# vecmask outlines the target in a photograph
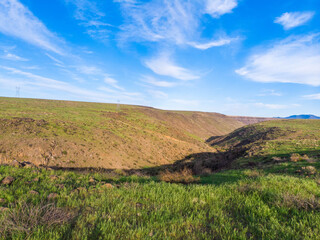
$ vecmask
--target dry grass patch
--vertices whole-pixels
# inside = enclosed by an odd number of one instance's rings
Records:
[[[291,153],[290,160],[292,162],[304,161],[308,161],[310,160],[308,156],[309,155],[304,154],[302,157],[301,155],[297,153],[293,153],[292,155]]]
[[[307,167],[302,167],[302,172],[307,175],[315,175],[317,173],[317,169],[313,166],[305,166]]]
[[[263,176],[263,173],[257,170],[246,170],[245,172],[244,170],[244,175],[250,178],[257,178]]]
[[[11,209],[7,211],[5,215],[2,219],[0,223],[0,232],[6,236],[11,235],[16,232],[31,234],[38,226],[51,227],[61,225],[69,222],[75,217],[75,213],[62,208],[58,208],[53,204],[40,204],[35,206],[27,203],[22,203],[21,205],[15,206]]]
[[[282,199],[280,203],[278,205],[282,207],[295,208],[302,210],[319,210],[320,208],[320,203],[318,198],[317,198],[313,195],[309,197],[305,197],[297,195],[289,194],[290,193],[286,193],[282,195]]]
[[[198,177],[193,176],[192,172],[193,171],[187,168],[183,168],[185,169],[179,171],[171,172],[168,170],[166,170],[160,173],[159,178],[162,181],[174,183],[192,183],[197,182],[201,179]]]
[[[237,188],[239,192],[244,193],[260,192],[261,192],[262,188],[260,185],[248,183],[244,183],[246,184],[242,184],[237,187],[239,188]]]

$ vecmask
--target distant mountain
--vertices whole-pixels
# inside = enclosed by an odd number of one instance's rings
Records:
[[[286,119],[320,119],[320,117],[313,115],[294,115],[290,116],[285,118]]]

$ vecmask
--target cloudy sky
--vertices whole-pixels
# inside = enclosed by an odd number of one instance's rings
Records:
[[[18,88],[21,97],[106,102],[117,102],[144,105],[164,109],[209,111],[233,115],[264,116],[283,116],[306,113],[320,115],[320,0],[151,0],[147,1],[133,0],[0,0],[0,96],[16,97]]]

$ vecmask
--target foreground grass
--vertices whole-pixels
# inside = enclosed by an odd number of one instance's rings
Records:
[[[16,231],[7,228],[0,222],[2,239],[154,239],[318,239],[320,232],[320,189],[317,182],[317,176],[312,177],[279,175],[253,170],[232,170],[202,178],[202,184],[183,185],[166,183],[146,177],[117,177],[94,173],[80,174],[72,172],[52,171],[16,168],[1,166],[0,171],[0,179],[9,175],[16,179],[10,186],[0,185],[0,206],[7,207],[12,210],[1,212],[0,221],[6,221],[12,212],[23,214],[20,208],[26,205],[37,206],[51,202],[58,208],[72,214],[73,218],[61,225],[38,225],[30,230],[22,231]],[[58,193],[58,198],[47,200],[49,193]],[[110,188],[103,187],[104,182],[111,182],[114,187]],[[32,190],[38,192],[38,195],[29,193]]]

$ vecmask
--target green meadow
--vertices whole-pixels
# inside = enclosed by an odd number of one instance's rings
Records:
[[[126,176],[120,173],[78,173],[66,171],[56,171],[41,169],[30,169],[1,166],[0,171],[0,177],[11,176],[15,179],[11,185],[0,185],[1,213],[0,235],[2,239],[318,239],[320,232],[320,182],[317,173],[312,175],[304,174],[271,173],[260,169],[247,169],[229,170],[206,176],[202,176],[197,182],[190,184],[169,183],[159,181],[157,177],[139,176]]]

